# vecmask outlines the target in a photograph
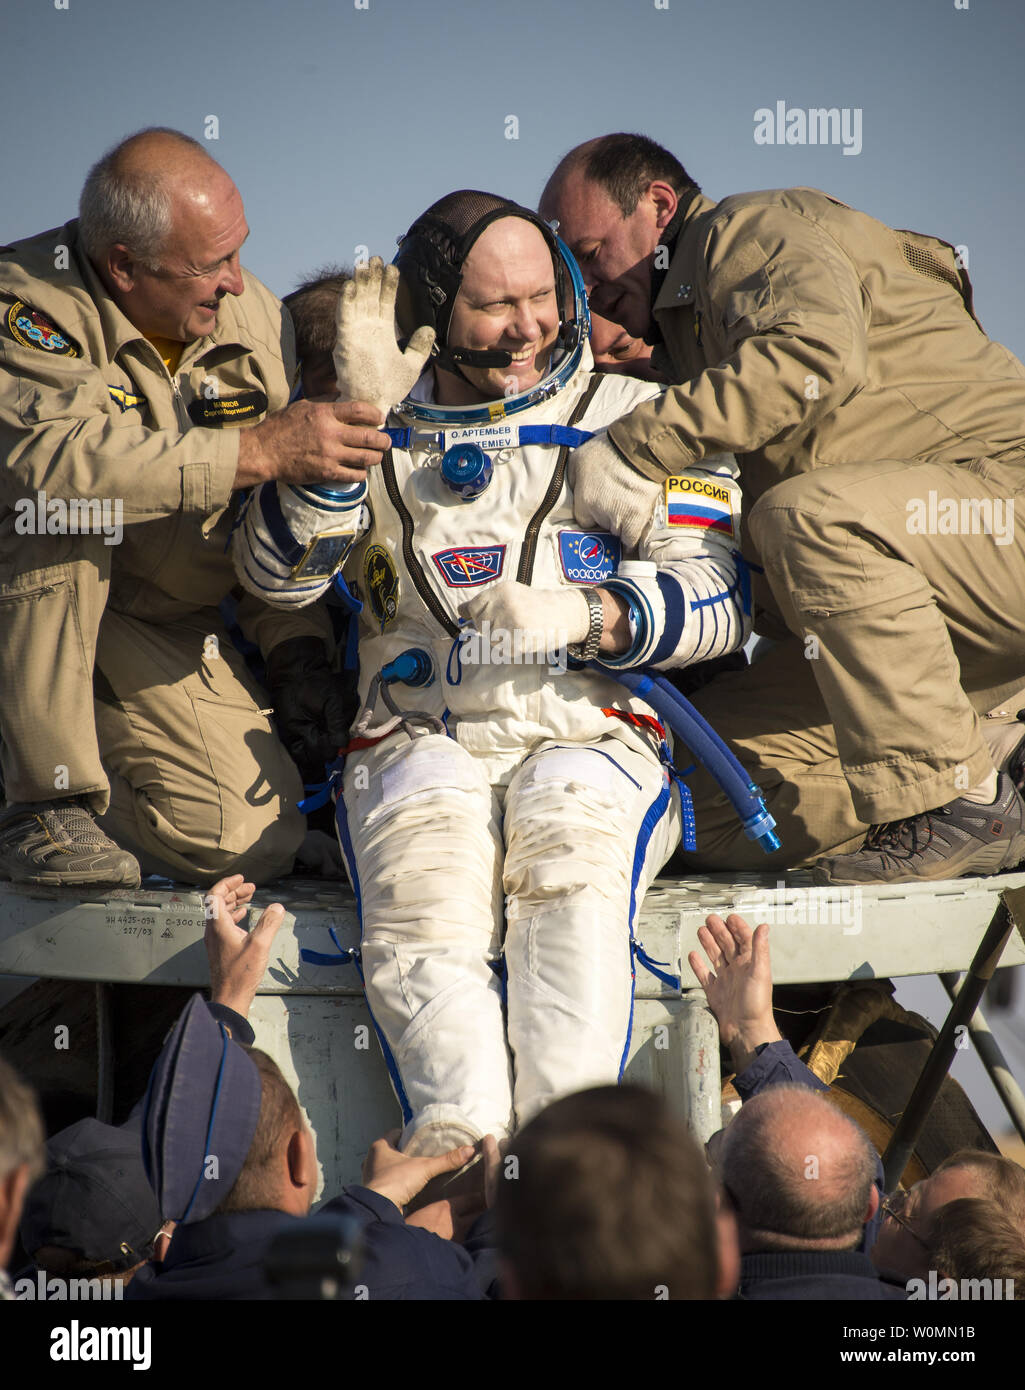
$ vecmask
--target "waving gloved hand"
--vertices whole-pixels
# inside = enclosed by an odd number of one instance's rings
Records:
[[[400,274],[394,266],[385,266],[378,256],[356,267],[353,279],[346,284],[339,299],[336,341],[333,358],[340,400],[370,402],[386,413],[407,396],[421,373],[435,340],[435,329],[425,326],[415,329],[404,352],[399,349],[395,333],[395,304]]]
[[[266,685],[272,697],[279,735],[307,783],[323,780],[325,764],[333,761],[339,748],[348,743],[350,727],[358,706],[354,674],[335,674],[331,668],[324,643],[317,637],[294,637],[273,648],[266,660]]]
[[[627,551],[636,551],[653,518],[655,506],[662,493],[662,484],[653,481],[633,469],[619,451],[603,435],[591,439],[572,452],[568,472],[575,519],[584,528],[611,532],[619,537]]]
[[[508,631],[511,635],[519,634],[519,643],[536,651],[556,651],[562,646],[581,643],[586,639],[590,626],[589,607],[583,592],[577,589],[541,590],[513,580],[488,586],[480,593],[460,606],[459,613],[481,631],[483,622],[487,619],[493,632]]]

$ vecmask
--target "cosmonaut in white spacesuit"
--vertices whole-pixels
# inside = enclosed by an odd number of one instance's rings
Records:
[[[321,595],[340,569],[359,598],[360,693],[364,708],[336,787],[338,833],[362,922],[361,966],[367,997],[405,1120],[400,1146],[408,1153],[437,1154],[491,1133],[502,1139],[560,1094],[620,1078],[629,1051],[635,930],[644,891],[681,839],[681,802],[664,733],[647,706],[608,675],[579,663],[597,657],[606,667],[676,667],[733,651],[748,637],[736,541],[739,505],[729,457],[710,458],[670,481],[641,536],[584,530],[573,514],[572,448],[660,390],[649,382],[592,373],[583,282],[568,250],[536,213],[493,195],[465,190],[444,197],[412,225],[391,268],[372,260],[342,292],[335,359],[340,395],[390,408],[391,455],[348,495],[270,482],[252,492],[232,543],[244,587],[275,604],[306,604]],[[403,354],[395,339],[419,325]]]

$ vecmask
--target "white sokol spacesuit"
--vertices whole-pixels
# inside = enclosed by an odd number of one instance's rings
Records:
[[[371,729],[369,709],[354,731],[376,741],[347,754],[336,803],[338,833],[360,913],[364,986],[405,1122],[400,1148],[430,1154],[492,1133],[501,1138],[560,1095],[621,1077],[630,1042],[636,921],[646,888],[681,839],[680,793],[651,710],[609,675],[516,644],[516,634],[467,630],[457,609],[486,586],[512,580],[544,591],[608,585],[631,603],[631,649],[601,662],[674,668],[736,650],[748,637],[735,537],[739,522],[731,458],[708,459],[672,483],[634,555],[624,555],[618,536],[586,530],[575,521],[566,468],[573,437],[552,426],[597,433],[659,389],[626,376],[593,374],[586,339],[586,308],[575,264],[548,232],[572,273],[580,338],[555,358],[540,391],[467,409],[432,405],[432,368],[387,422],[397,446],[347,498],[271,482],[254,491],[234,537],[235,564],[244,585],[272,603],[310,603],[332,582],[328,571],[344,555],[344,576],[364,603],[359,618],[360,693],[387,721]],[[467,502],[445,480],[439,463],[456,429],[488,448],[494,469],[489,486]],[[400,724],[393,711],[416,712]]]

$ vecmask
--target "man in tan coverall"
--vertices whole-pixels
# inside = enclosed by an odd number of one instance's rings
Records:
[[[815,878],[826,883],[900,882],[1000,871],[1025,858],[1020,731],[984,729],[980,716],[1021,689],[1025,675],[1025,528],[1013,526],[1025,479],[1025,368],[1010,352],[987,338],[974,316],[970,283],[951,246],[933,238],[892,229],[812,189],[776,190],[709,201],[674,157],[644,137],[619,134],[587,142],[561,160],[540,201],[579,260],[595,311],[657,344],[652,362],[676,385],[576,452],[571,466],[579,521],[585,525],[643,526],[673,476],[709,452],[732,451],[738,459],[745,502],[744,554],[765,569],[755,576],[756,630],[782,640],[752,668],[716,678],[694,698],[765,790],[785,847],[768,860],[743,834],[724,798],[702,773],[693,782],[699,848],[688,868],[772,868],[816,860]]]
[[[231,180],[198,143],[174,131],[149,130],[130,138],[94,166],[83,190],[80,219],[0,250],[0,725],[7,809],[0,814],[0,875],[29,883],[137,885],[142,869],[204,883],[239,870],[257,881],[288,871],[304,834],[300,777],[284,746],[312,767],[347,735],[348,718],[329,664],[330,626],[322,610],[282,613],[246,596],[239,605],[239,623],[266,656],[270,699],[250,678],[216,610],[236,582],[226,548],[233,490],[274,477],[309,483],[358,481],[390,444],[374,427],[383,417],[367,404],[287,404],[295,369],[292,326],[279,301],[238,263],[247,230],[241,197]],[[277,708],[277,734],[266,705]]]

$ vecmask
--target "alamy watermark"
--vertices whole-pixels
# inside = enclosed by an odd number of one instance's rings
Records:
[[[773,890],[764,890],[759,897],[735,904],[731,909],[756,923],[840,927],[844,936],[861,934],[863,916],[862,889],[858,887],[815,886],[806,888],[790,886],[780,879]]]
[[[44,490],[39,490],[34,497],[19,498],[14,505],[15,516],[14,531],[20,535],[55,535],[102,534],[107,546],[120,544],[123,537],[123,504],[121,498],[48,498]]]
[[[929,1270],[928,1279],[914,1278],[908,1280],[906,1286],[908,1301],[922,1300],[939,1301],[955,1300],[984,1301],[1014,1301],[1014,1279],[964,1278],[957,1280],[940,1276],[936,1270]]]
[[[138,1326],[124,1327],[108,1326],[96,1327],[80,1323],[74,1318],[67,1327],[54,1327],[51,1333],[50,1359],[54,1361],[131,1361],[133,1370],[147,1371],[152,1366],[152,1328]]]
[[[15,1299],[23,1301],[121,1301],[124,1297],[125,1280],[121,1277],[108,1278],[90,1277],[66,1278],[48,1275],[46,1271],[37,1268],[34,1275],[22,1277],[13,1282]]]
[[[566,673],[568,658],[568,635],[564,629],[538,632],[516,628],[493,627],[489,619],[483,619],[479,629],[465,628],[460,632],[458,658],[461,665],[546,665],[551,674]]]
[[[754,112],[754,142],[760,145],[840,145],[845,156],[856,156],[862,152],[862,108],[788,108],[785,100],[777,100],[774,108],[760,108]]]
[[[1012,544],[1014,535],[1014,498],[970,498],[940,497],[935,490],[930,490],[926,498],[911,498],[906,503],[908,535],[992,535],[997,546]]]

